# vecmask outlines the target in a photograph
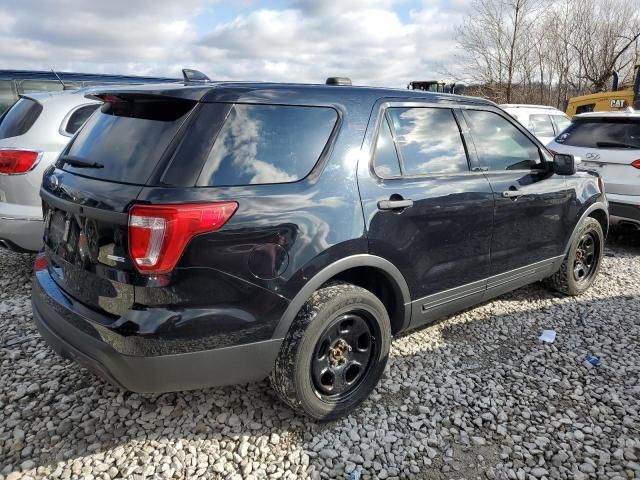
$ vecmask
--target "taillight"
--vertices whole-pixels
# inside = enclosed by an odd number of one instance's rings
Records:
[[[47,259],[44,253],[40,253],[35,257],[34,266],[34,271],[36,272],[45,270],[47,267]]]
[[[0,149],[0,173],[5,174],[21,174],[26,172],[33,168],[39,156],[39,152],[35,151],[27,150]]]
[[[216,230],[223,226],[235,212],[238,206],[237,202],[219,202],[204,204],[157,205],[134,205],[129,211],[129,252],[136,267],[141,273],[154,274],[168,273],[173,270],[188,243],[195,235]]]
[[[640,169],[640,159],[634,161],[630,164],[635,168]]]

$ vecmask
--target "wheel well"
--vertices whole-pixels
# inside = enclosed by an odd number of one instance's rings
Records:
[[[600,224],[604,234],[606,238],[608,231],[608,229],[609,225],[607,216],[605,212],[602,210],[598,209],[591,212],[590,212],[588,216],[593,218],[597,220]]]
[[[391,330],[394,335],[403,327],[404,319],[404,304],[402,294],[399,287],[395,283],[385,272],[374,267],[362,266],[364,267],[355,267],[344,271],[332,277],[330,281],[342,281],[354,284],[370,291],[380,299],[386,308],[391,322]]]

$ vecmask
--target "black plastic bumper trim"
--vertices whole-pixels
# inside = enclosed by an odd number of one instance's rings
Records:
[[[51,309],[40,310],[32,299],[33,318],[42,336],[52,349],[65,358],[70,358],[109,382],[124,389],[140,393],[158,393],[196,389],[257,381],[266,378],[272,369],[283,339],[275,339],[243,345],[189,353],[149,357],[124,355],[117,352],[107,344],[79,330],[71,325]]]

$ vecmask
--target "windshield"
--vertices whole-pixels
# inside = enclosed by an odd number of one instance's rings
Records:
[[[640,118],[618,117],[602,117],[600,118],[576,119],[563,133],[556,138],[556,142],[564,145],[588,148],[635,149],[640,149]]]

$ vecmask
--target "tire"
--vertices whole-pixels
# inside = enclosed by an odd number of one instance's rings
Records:
[[[602,228],[599,222],[595,218],[587,217],[583,222],[580,227],[559,270],[553,276],[546,278],[544,282],[547,286],[560,292],[566,295],[575,296],[579,295],[586,291],[594,282],[601,267],[604,250],[604,236]],[[580,262],[581,257],[588,258],[588,255],[585,256],[585,249],[581,247],[581,242],[588,236],[594,244],[594,250],[592,256],[593,263],[586,273],[581,277],[579,273],[576,273],[576,262]],[[584,267],[587,262],[582,262]]]
[[[385,307],[377,297],[366,289],[348,283],[335,283],[323,287],[316,291],[305,304],[294,320],[284,340],[273,370],[270,376],[270,382],[277,395],[295,411],[317,420],[328,421],[345,416],[365,400],[377,384],[385,369],[391,342],[390,320]]]

